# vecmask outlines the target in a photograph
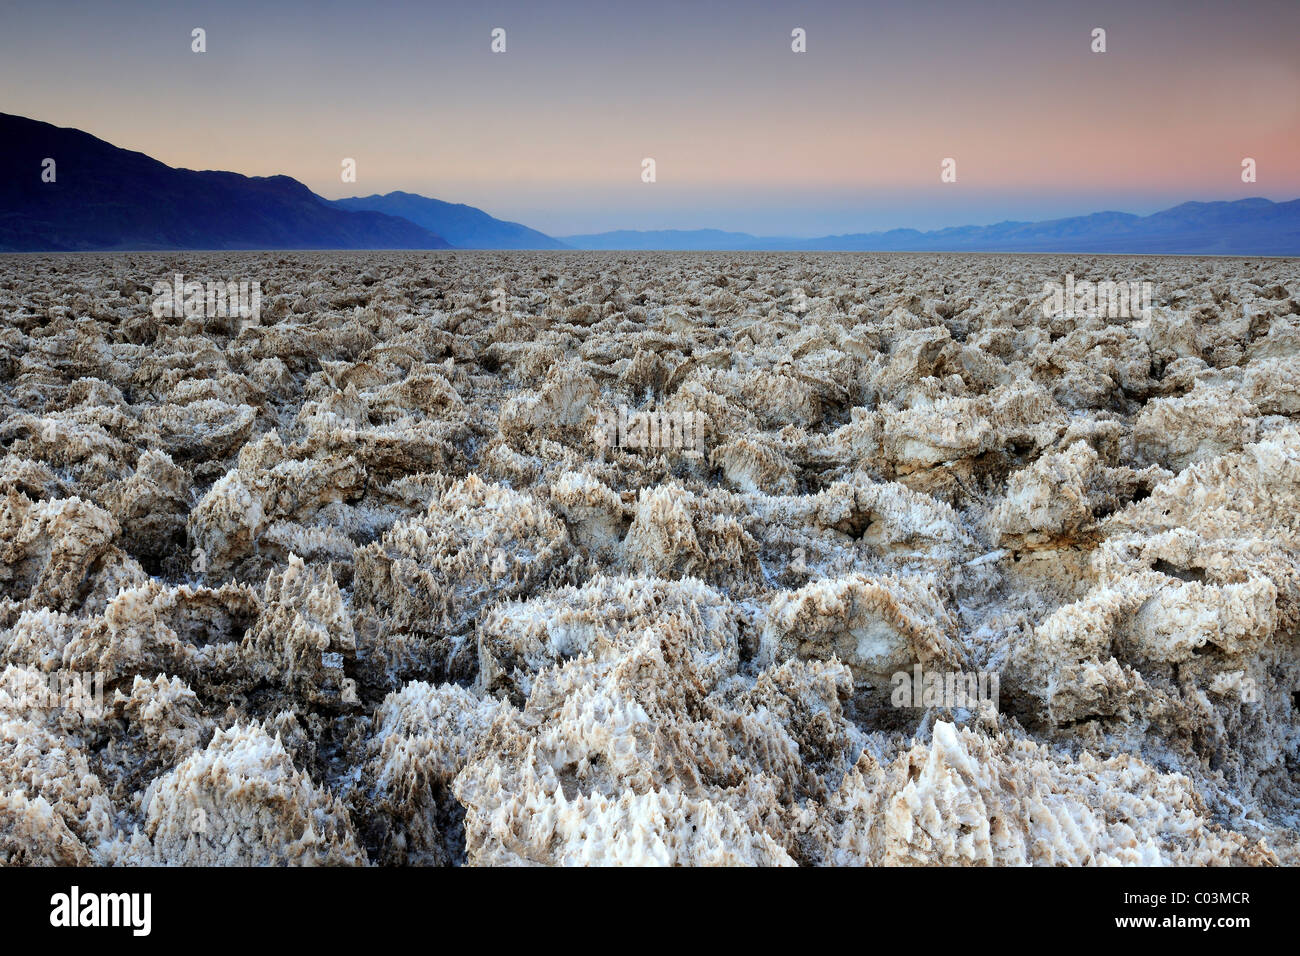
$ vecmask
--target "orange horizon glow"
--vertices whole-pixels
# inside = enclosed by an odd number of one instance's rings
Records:
[[[758,218],[765,203],[778,207],[767,232],[798,231],[833,216],[836,196],[910,198],[895,215],[907,224],[996,217],[1041,207],[1042,217],[1091,203],[1300,196],[1300,5],[1258,2],[1218,8],[1159,2],[1136,12],[1122,3],[1090,3],[1084,13],[1045,11],[1028,2],[988,11],[953,3],[894,5],[674,4],[617,10],[585,1],[540,8],[512,2],[484,12],[400,4],[365,9],[333,3],[267,11],[238,1],[216,12],[198,4],[143,3],[6,13],[0,52],[6,111],[78,129],[175,166],[295,177],[326,198],[404,190],[557,220],[538,227],[563,232],[625,216],[627,228],[641,228],[644,209],[683,219],[736,207]],[[490,53],[488,31],[499,23],[509,31],[507,53]],[[208,32],[208,51],[191,53],[188,32],[201,21]],[[342,183],[337,175],[343,157],[357,159],[358,182]],[[789,50],[790,26],[807,28],[808,52]],[[643,156],[657,160],[655,188],[638,181]],[[1107,28],[1107,53],[1088,50],[1093,25]],[[956,159],[957,183],[939,184],[939,163]],[[1257,160],[1257,183],[1240,182],[1241,161]]]

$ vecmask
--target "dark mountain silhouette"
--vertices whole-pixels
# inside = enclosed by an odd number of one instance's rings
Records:
[[[1226,202],[1188,202],[1147,216],[1110,212],[1039,222],[1004,222],[987,226],[961,226],[926,232],[907,229],[803,239],[706,230],[620,231],[555,239],[517,223],[498,220],[479,209],[402,192],[326,201],[289,176],[247,177],[235,173],[171,168],[141,153],[121,149],[83,132],[0,112],[0,251],[31,251],[221,249],[438,248],[704,250],[1035,252],[1130,254],[1300,255],[1300,200],[1276,203],[1260,197]],[[56,162],[54,183],[41,179],[46,157]]]
[[[1114,211],[1041,222],[1005,222],[987,226],[961,226],[926,232],[909,229],[805,239],[764,237],[708,230],[622,231],[563,237],[563,241],[579,249],[678,250],[788,250],[1004,252],[1045,252],[1111,254],[1300,255],[1300,199],[1278,204],[1259,197],[1230,202],[1189,202],[1144,217]]]
[[[229,172],[174,169],[139,152],[120,149],[87,133],[8,114],[0,116],[0,251],[49,251],[177,249],[448,248],[447,240],[404,219],[372,212],[350,212],[331,205],[288,176],[248,177]],[[55,160],[55,182],[42,182],[42,163],[47,157]]]
[[[447,202],[410,193],[397,191],[386,194],[333,200],[335,206],[352,211],[365,210],[399,216],[444,237],[455,247],[476,249],[560,249],[568,247],[558,240],[518,223],[500,220],[475,207]]]

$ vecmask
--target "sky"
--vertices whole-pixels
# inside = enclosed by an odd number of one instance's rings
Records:
[[[1094,0],[1087,2],[770,2],[525,0],[521,2],[249,2],[0,0],[0,110],[86,131],[174,166],[295,177],[326,198],[404,190],[471,205],[558,236],[618,229],[715,228],[773,236],[803,236],[1053,218],[1113,209],[1146,214],[1191,199],[1300,198],[1300,1]],[[343,158],[356,160],[356,183],[340,181]],[[205,29],[207,52],[192,52],[191,30]],[[1256,160],[1257,182],[1240,181],[1245,157]],[[806,31],[806,53],[791,51],[793,29]],[[1097,27],[1106,29],[1106,53],[1090,50]],[[945,158],[955,159],[956,182],[939,179]],[[656,182],[642,182],[643,159],[655,159]],[[490,49],[495,28],[505,29],[505,53]]]

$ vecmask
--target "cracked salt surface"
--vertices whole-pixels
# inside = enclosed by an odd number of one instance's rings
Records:
[[[0,257],[0,485],[0,861],[7,863],[252,863],[1257,864],[1297,862],[1300,647],[1300,295],[1295,261],[1076,256],[223,253]],[[261,319],[153,316],[151,284],[173,275],[261,282]],[[1154,284],[1152,314],[1135,318],[1044,315],[1041,289],[1064,275]],[[703,417],[705,456],[597,441],[597,426],[621,409]],[[998,705],[893,707],[891,671],[998,674]],[[30,696],[31,678],[59,671],[103,674],[104,711],[52,708]]]

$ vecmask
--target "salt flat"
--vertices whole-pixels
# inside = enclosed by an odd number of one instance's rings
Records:
[[[247,253],[0,256],[0,548],[0,861],[8,863],[240,863],[1267,864],[1300,858],[1300,269],[1294,260],[992,254]],[[1145,284],[1149,301],[1114,304],[1113,292]],[[217,282],[251,308],[241,317],[214,294]],[[86,675],[91,699],[67,691],[66,675]],[[1119,283],[1091,301],[1086,283]]]

